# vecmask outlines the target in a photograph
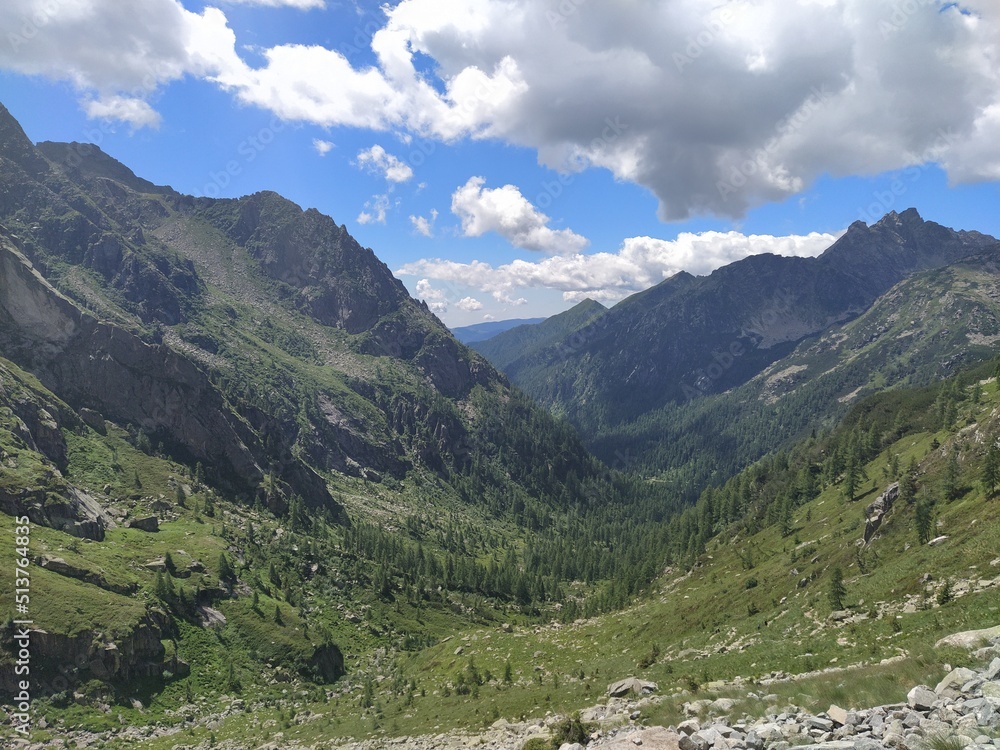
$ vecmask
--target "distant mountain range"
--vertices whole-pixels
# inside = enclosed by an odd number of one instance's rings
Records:
[[[456,327],[451,329],[452,334],[462,343],[467,345],[476,342],[484,341],[492,337],[516,327],[533,325],[542,322],[546,318],[528,318],[526,319],[511,319],[500,321],[491,321],[465,326]]]
[[[691,493],[706,479],[728,477],[735,469],[839,414],[859,394],[903,383],[924,383],[963,362],[991,355],[1000,319],[995,296],[1000,242],[977,232],[955,231],[922,219],[915,209],[889,214],[870,227],[858,221],[819,258],[752,256],[699,278],[683,272],[602,312],[586,303],[530,329],[513,329],[475,347],[535,399],[575,424],[593,450],[608,463],[672,477]]]

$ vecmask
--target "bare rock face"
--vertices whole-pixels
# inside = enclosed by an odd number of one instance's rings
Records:
[[[97,679],[108,681],[118,680],[126,681],[138,678],[160,677],[171,662],[164,663],[164,650],[161,640],[168,636],[168,617],[156,611],[151,611],[142,618],[129,633],[108,641],[102,634],[86,631],[71,635],[52,633],[39,629],[30,630],[30,639],[33,668],[37,665],[41,673],[56,674],[67,672],[76,680]],[[0,690],[12,690],[16,683],[13,664],[0,665]]]
[[[0,347],[8,357],[37,375],[41,382],[77,408],[87,408],[123,424],[132,424],[147,433],[161,435],[184,449],[192,458],[219,469],[219,480],[245,492],[253,493],[263,476],[264,447],[252,429],[231,411],[206,376],[192,362],[164,345],[148,344],[121,328],[96,321],[53,288],[15,247],[9,237],[0,236],[0,338]],[[312,505],[338,509],[320,476],[300,462],[292,461],[284,465],[282,479]]]
[[[865,509],[866,523],[863,538],[864,543],[868,544],[880,527],[885,516],[891,509],[899,494],[899,482],[892,484],[872,503]]]

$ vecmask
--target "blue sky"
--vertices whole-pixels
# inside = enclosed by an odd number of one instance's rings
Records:
[[[751,253],[818,254],[855,220],[876,221],[887,211],[916,206],[925,219],[1000,236],[1000,11],[991,0],[946,5],[926,0],[897,3],[879,0],[670,0],[610,3],[587,0],[410,0],[386,4],[302,0],[208,3],[185,0],[146,0],[125,14],[114,0],[9,0],[0,11],[0,98],[33,140],[92,141],[143,177],[188,194],[231,197],[269,189],[330,215],[375,252],[450,325],[553,314],[588,296],[610,304],[682,269],[701,274]]]

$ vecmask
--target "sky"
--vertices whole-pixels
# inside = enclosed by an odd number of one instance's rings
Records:
[[[331,216],[378,256],[449,325],[552,315],[588,297],[609,305],[683,270],[700,275],[753,253],[813,256],[823,251],[855,221],[876,222],[887,212],[915,206],[926,220],[1000,236],[1000,3],[995,0],[561,0],[225,0],[5,0],[0,11],[0,99],[34,140],[93,142],[148,180],[194,195],[230,198],[270,189]]]

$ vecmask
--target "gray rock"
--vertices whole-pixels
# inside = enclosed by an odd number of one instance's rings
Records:
[[[935,648],[940,648],[948,646],[969,649],[976,648],[988,642],[993,638],[1000,636],[1000,625],[995,627],[979,630],[959,632],[941,639],[935,644]]]
[[[982,674],[983,679],[990,681],[997,680],[1000,676],[1000,658],[995,658]]]
[[[679,750],[707,750],[711,745],[699,732],[692,735],[681,735],[678,741]]]
[[[910,711],[903,720],[903,726],[908,729],[919,727],[922,718],[916,711]]]
[[[680,733],[687,735],[691,735],[700,730],[700,725],[698,721],[694,719],[689,719],[678,724],[677,728]]]
[[[932,709],[938,698],[938,694],[923,685],[919,685],[910,690],[907,696],[907,701],[910,707],[916,710],[921,710],[926,711]]]
[[[953,670],[941,680],[935,688],[935,692],[940,696],[955,697],[961,694],[962,686],[972,680],[978,677],[976,673],[969,669],[960,667]]]
[[[811,716],[806,719],[806,726],[826,732],[832,731],[834,727],[834,723],[832,720],[814,716]]]
[[[848,723],[848,711],[836,705],[831,705],[826,712],[829,717],[834,723],[842,726]]]
[[[988,726],[994,728],[1000,727],[1000,714],[998,714],[992,705],[986,703],[978,708],[974,715],[978,726],[983,727]]]
[[[159,524],[157,516],[147,516],[145,517],[133,519],[125,525],[129,528],[133,528],[148,532],[157,532],[159,529]]]
[[[983,697],[990,701],[995,706],[1000,705],[1000,682],[987,682],[981,687]]]

